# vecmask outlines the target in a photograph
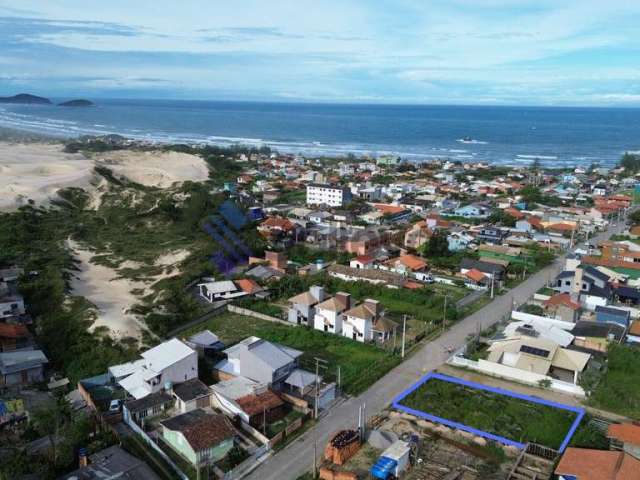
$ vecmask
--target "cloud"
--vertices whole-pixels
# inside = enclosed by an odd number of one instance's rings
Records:
[[[170,96],[180,96],[187,92],[218,98],[228,94],[274,98],[327,99],[380,102],[441,102],[445,100],[478,103],[509,103],[588,102],[618,104],[636,101],[634,86],[640,78],[640,70],[633,60],[640,52],[636,31],[640,18],[640,3],[621,0],[565,0],[450,0],[401,1],[390,4],[352,0],[296,1],[239,0],[232,4],[216,4],[203,0],[193,0],[195,7],[187,9],[179,3],[158,0],[152,9],[131,1],[63,0],[54,3],[31,0],[0,1],[0,31],[0,59],[5,83],[37,85],[50,89],[88,89],[114,95],[123,90],[163,89]]]

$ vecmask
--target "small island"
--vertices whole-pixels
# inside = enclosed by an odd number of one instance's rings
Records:
[[[74,99],[76,100],[72,100],[64,102],[58,104],[58,106],[69,107],[87,107],[94,106],[96,105],[92,102],[88,100],[84,99]]]
[[[37,96],[30,94],[26,94],[22,93],[9,97],[0,97],[0,103],[23,104],[30,104],[51,105],[52,103],[49,99],[42,97]]]

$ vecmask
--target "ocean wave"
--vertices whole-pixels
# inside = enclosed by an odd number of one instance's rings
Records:
[[[457,142],[465,144],[472,144],[485,145],[489,143],[486,141],[482,141],[474,139],[466,139],[462,138],[456,140]]]
[[[522,154],[517,154],[516,157],[520,159],[524,159],[533,160],[537,159],[540,160],[557,160],[558,158],[557,156],[545,155]]]

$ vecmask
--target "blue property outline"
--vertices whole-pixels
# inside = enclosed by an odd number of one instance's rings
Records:
[[[466,425],[404,406],[398,403],[430,380],[435,379],[465,386],[478,390],[482,390],[530,402],[573,412],[577,414],[576,418],[572,424],[559,449],[560,454],[564,452],[585,414],[584,409],[514,392],[509,390],[489,386],[434,372],[430,372],[424,376],[415,384],[395,398],[392,403],[392,407],[419,417],[486,438],[521,449],[526,448],[525,444],[487,432],[470,427]]]

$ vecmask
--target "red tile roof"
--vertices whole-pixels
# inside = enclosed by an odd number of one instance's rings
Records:
[[[361,263],[365,264],[372,263],[374,260],[374,258],[368,255],[360,255],[362,256],[357,256],[354,260]]]
[[[408,268],[412,270],[421,270],[427,266],[426,262],[420,258],[414,255],[409,254],[407,255],[402,255],[396,260]]]
[[[480,271],[476,269],[471,269],[465,273],[466,276],[472,280],[476,282],[480,282],[485,279],[487,278],[485,274]]]
[[[262,291],[262,287],[258,283],[251,279],[240,279],[235,282],[238,287],[246,293],[251,294]]]
[[[565,452],[555,471],[555,475],[574,475],[580,480],[636,480],[640,479],[640,461],[623,452],[594,450],[569,447]]]
[[[23,325],[14,324],[0,323],[0,338],[20,338],[28,336],[28,332],[27,327]]]
[[[268,390],[260,394],[252,394],[237,399],[236,401],[245,413],[251,416],[262,413],[266,410],[267,411],[277,408],[283,405],[284,403],[276,394],[269,390]]]
[[[568,293],[560,293],[562,294],[557,294],[553,296],[549,299],[544,302],[545,306],[554,306],[563,305],[568,307],[574,310],[580,309],[580,304],[573,301]]]
[[[607,436],[621,441],[625,443],[628,443],[636,445],[640,445],[640,426],[630,423],[626,423],[622,424],[613,424],[608,427],[608,431]]]

